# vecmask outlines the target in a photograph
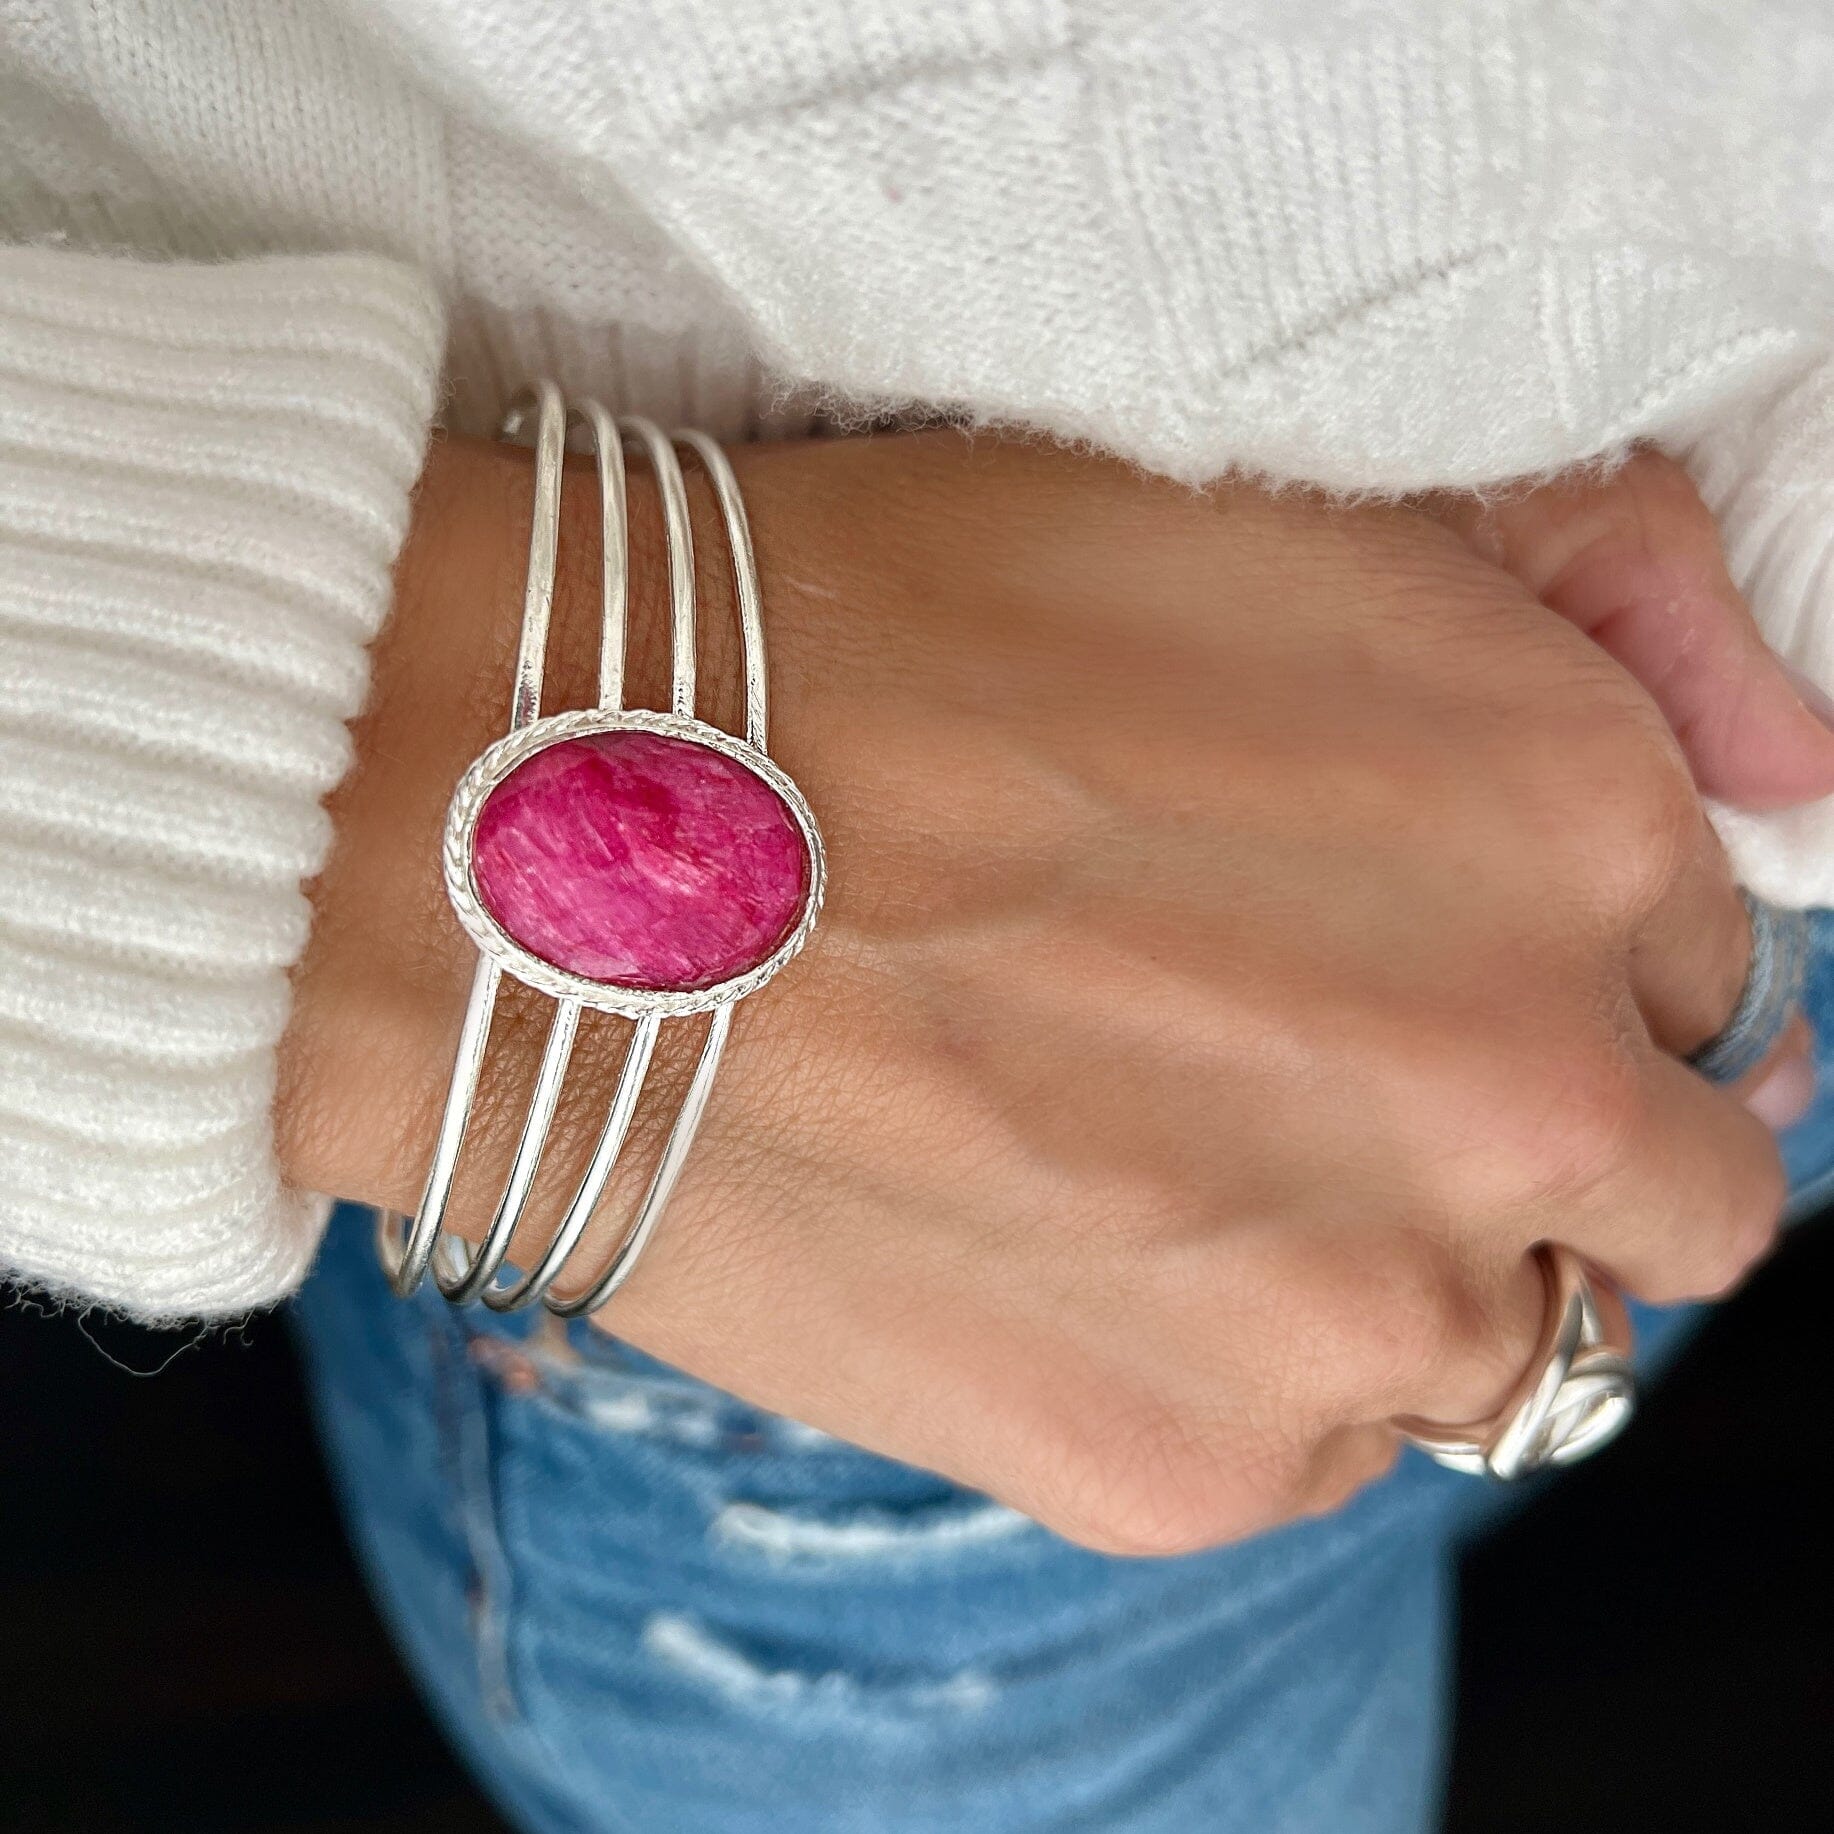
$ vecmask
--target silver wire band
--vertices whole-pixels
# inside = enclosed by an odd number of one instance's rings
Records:
[[[432,1270],[438,1290],[455,1305],[480,1301],[496,1312],[514,1311],[541,1301],[558,1316],[573,1318],[601,1307],[629,1277],[670,1199],[699,1128],[730,1030],[733,1002],[801,945],[819,905],[823,867],[819,839],[796,794],[765,757],[768,709],[759,583],[749,526],[733,469],[716,443],[692,429],[668,435],[640,416],[615,419],[595,400],[570,411],[555,385],[541,381],[514,404],[504,424],[505,437],[516,438],[535,419],[534,515],[509,725],[511,735],[541,721],[541,697],[558,555],[562,478],[569,431],[578,422],[588,431],[596,461],[602,535],[599,712],[624,714],[630,554],[625,449],[641,451],[655,480],[663,516],[669,585],[671,652],[670,708],[674,721],[695,722],[697,607],[692,523],[678,445],[697,458],[707,475],[726,535],[741,639],[745,736],[756,769],[792,792],[811,850],[810,904],[796,933],[767,967],[736,981],[712,1008],[698,1060],[637,1211],[604,1270],[571,1298],[550,1291],[590,1224],[630,1134],[669,1005],[667,995],[641,1009],[582,999],[550,986],[557,999],[528,1111],[501,1197],[477,1250],[442,1231],[483,1066],[505,966],[481,945],[455,1053],[453,1072],[420,1205],[412,1218],[378,1207],[378,1249],[396,1294],[409,1296]],[[629,1011],[633,1024],[615,1090],[590,1161],[550,1243],[533,1266],[508,1283],[499,1282],[538,1173],[586,1003]],[[703,742],[737,745],[712,729],[698,728]],[[448,886],[458,896],[448,844]],[[551,977],[525,974],[538,988]]]

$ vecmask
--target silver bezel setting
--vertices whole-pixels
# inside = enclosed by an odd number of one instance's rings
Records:
[[[826,879],[825,849],[812,813],[797,784],[769,757],[739,737],[689,716],[644,710],[594,709],[560,712],[510,732],[479,754],[460,780],[448,808],[441,854],[446,890],[459,921],[476,946],[515,979],[546,995],[625,1017],[688,1017],[729,1004],[763,987],[804,947],[821,911]],[[523,763],[559,742],[590,735],[623,731],[644,732],[692,743],[730,758],[762,780],[792,813],[805,845],[809,871],[803,909],[794,928],[764,961],[740,975],[703,989],[651,990],[608,984],[573,974],[537,956],[511,937],[485,907],[475,883],[474,862],[476,826],[488,797]]]

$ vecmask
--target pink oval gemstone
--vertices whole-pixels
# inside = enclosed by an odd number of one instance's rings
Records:
[[[513,940],[546,963],[596,982],[652,991],[689,991],[722,983],[766,961],[796,926],[807,898],[811,865],[803,834],[789,807],[769,784],[733,758],[692,741],[641,731],[611,731],[562,740],[529,757],[490,792],[477,818],[472,873],[483,907]]]

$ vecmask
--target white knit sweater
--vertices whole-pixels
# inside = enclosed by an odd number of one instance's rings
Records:
[[[1101,444],[1186,480],[1241,466],[1357,490],[1495,483],[1656,438],[1688,451],[1772,641],[1834,685],[1834,18],[1824,0],[325,0],[0,0],[0,1271],[155,1317],[236,1312],[286,1292],[310,1260],[321,1206],[278,1185],[268,1131],[274,1051],[308,914],[299,887],[328,844],[319,800],[340,774],[421,447],[441,386],[457,423],[487,428],[514,384],[535,373],[728,436],[799,428],[813,407],[938,406]],[[1727,827],[1745,873],[1768,891],[1834,901],[1834,814],[1826,808]]]

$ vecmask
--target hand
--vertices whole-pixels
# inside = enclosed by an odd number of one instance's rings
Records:
[[[1534,1242],[1567,1242],[1628,1290],[1658,1301],[1723,1293],[1770,1245],[1783,1185],[1767,1129],[1677,1061],[1722,1025],[1743,981],[1746,925],[1681,751],[1655,703],[1613,658],[1440,522],[1412,508],[1344,510],[1239,486],[1201,498],[1094,459],[943,434],[738,452],[759,546],[773,664],[773,749],[809,794],[831,848],[831,902],[809,951],[740,1014],[714,1106],[662,1231],[602,1322],[642,1347],[771,1408],[980,1487],[1093,1547],[1159,1553],[1211,1544],[1335,1502],[1388,1464],[1391,1416],[1482,1417],[1516,1380],[1540,1320]],[[471,958],[439,888],[438,835],[451,784],[503,725],[528,512],[526,454],[453,441],[431,462],[337,826],[286,1049],[278,1114],[283,1165],[300,1184],[411,1209],[429,1155]],[[501,1186],[549,1008],[531,997],[502,1021],[452,1219],[476,1237]],[[603,1113],[624,1027],[587,1027],[529,1228],[538,1237],[577,1177]],[[551,706],[582,703],[592,676],[593,531],[586,491],[570,491]],[[735,680],[717,550],[703,554],[709,679]],[[638,624],[660,627],[653,533]],[[601,1256],[629,1211],[628,1185],[604,1205]]]
[[[1786,807],[1834,792],[1834,705],[1816,687],[1785,669],[1767,648],[1728,574],[1714,521],[1679,464],[1646,449],[1606,476],[1581,475],[1494,498],[1447,497],[1421,503],[1612,654],[1648,690],[1677,736],[1703,794],[1754,811]]]

